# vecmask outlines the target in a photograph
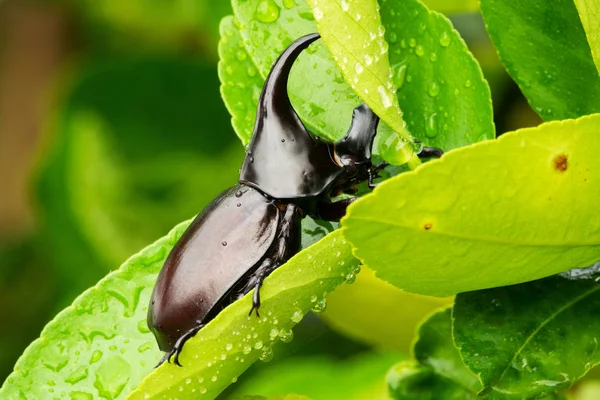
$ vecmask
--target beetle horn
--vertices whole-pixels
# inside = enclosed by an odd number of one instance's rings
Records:
[[[379,121],[379,117],[364,103],[354,109],[352,119],[351,125],[346,135],[340,141],[336,143],[336,153],[339,155],[352,155],[357,157],[357,161],[366,161],[371,159],[372,148],[374,139],[376,134]]]
[[[302,51],[315,41],[321,37],[318,33],[313,33],[304,36],[298,39],[287,48],[278,58],[273,65],[264,85],[258,104],[256,124],[254,128],[255,133],[260,130],[264,129],[265,119],[270,118],[275,118],[280,121],[285,123],[289,129],[294,129],[296,125],[303,133],[305,129],[292,106],[290,102],[287,90],[288,78],[293,64]]]

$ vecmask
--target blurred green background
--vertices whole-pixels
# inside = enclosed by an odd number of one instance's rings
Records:
[[[0,0],[0,170],[2,174],[0,209],[0,378],[2,383],[26,345],[38,336],[43,326],[75,297],[144,246],[167,233],[173,225],[196,214],[221,191],[235,182],[244,151],[230,125],[230,118],[220,98],[217,70],[218,25],[221,18],[232,11],[225,0],[106,0],[48,1]],[[361,299],[367,312],[369,293],[379,293],[380,285],[367,275],[350,289],[342,289],[337,301],[333,295],[324,322],[316,317],[306,318],[296,331],[294,343],[276,358],[286,365],[285,353],[304,360],[293,365],[325,381],[342,360],[349,380],[367,363],[378,379],[400,355],[369,353],[370,345],[387,346],[353,329],[342,307],[336,307],[344,298]],[[478,14],[472,13],[450,16],[482,66],[492,88],[498,133],[540,123],[499,63]],[[416,322],[439,301],[423,306],[406,305],[413,315],[398,317],[400,329],[384,339],[400,352],[408,348]],[[265,375],[266,363],[252,368],[239,384],[254,389],[248,377]],[[287,379],[263,379],[293,389],[295,371],[290,366]],[[404,303],[425,301],[411,297],[401,297]]]

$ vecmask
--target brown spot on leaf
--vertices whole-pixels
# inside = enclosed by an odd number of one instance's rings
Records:
[[[568,160],[566,155],[562,154],[555,157],[554,162],[555,167],[558,171],[563,172],[567,170],[568,166]]]
[[[430,230],[432,228],[432,224],[431,223],[427,223],[424,225],[424,229],[426,230]]]

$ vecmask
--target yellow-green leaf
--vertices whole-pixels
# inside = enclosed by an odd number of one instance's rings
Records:
[[[377,276],[405,290],[422,294],[445,296],[460,292],[512,284],[542,278],[571,268],[587,266],[600,259],[600,217],[597,201],[600,196],[600,113],[575,120],[558,121],[506,134],[498,139],[451,151],[438,160],[426,164],[413,172],[402,174],[384,182],[373,192],[352,205],[342,223],[345,235],[355,247],[355,255],[376,272]]]
[[[339,66],[346,81],[363,101],[390,127],[395,131],[404,144],[412,143],[412,139],[406,128],[395,92],[388,55],[389,46],[384,37],[384,30],[379,13],[379,6],[377,0],[308,0],[323,40]],[[392,149],[392,152],[399,150],[400,155],[382,154],[387,161],[394,162],[397,158],[400,165],[410,159],[413,149],[410,145]]]

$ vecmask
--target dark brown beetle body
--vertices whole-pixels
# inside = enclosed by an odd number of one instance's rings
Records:
[[[264,279],[273,271],[300,250],[301,218],[306,215],[328,220],[339,220],[345,213],[346,208],[355,198],[331,202],[330,197],[346,192],[352,192],[357,183],[367,181],[373,186],[372,180],[384,165],[373,166],[371,162],[371,149],[380,119],[363,103],[354,110],[351,128],[341,141],[334,143],[318,139],[309,134],[291,105],[287,93],[287,79],[293,63],[303,49],[319,38],[317,33],[300,38],[286,49],[275,62],[267,79],[260,98],[253,135],[240,174],[240,183],[220,194],[192,223],[170,253],[156,283],[148,313],[148,325],[155,335],[160,348],[167,353],[161,362],[175,354],[175,363],[185,342],[229,304],[254,289],[252,312],[260,307],[259,289]]]

